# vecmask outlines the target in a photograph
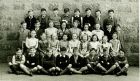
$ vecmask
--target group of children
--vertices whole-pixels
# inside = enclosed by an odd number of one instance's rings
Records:
[[[46,9],[42,7],[41,11],[41,15],[36,18],[34,15],[33,10],[28,11],[28,15],[25,19],[25,21],[21,23],[21,27],[19,31],[19,46],[23,48],[18,48],[15,54],[12,58],[12,62],[9,62],[10,69],[11,69],[13,73],[18,74],[20,70],[21,71],[28,75],[32,76],[32,73],[41,74],[52,75],[75,74],[87,74],[91,73],[107,75],[105,74],[110,74],[123,75],[121,74],[127,75],[127,71],[129,66],[126,56],[124,55],[123,46],[124,42],[123,41],[123,36],[120,25],[117,23],[117,19],[114,16],[114,10],[108,10],[108,13],[109,17],[103,20],[101,16],[101,12],[102,11],[98,10],[95,12],[95,16],[94,18],[91,14],[91,10],[92,9],[88,8],[85,10],[86,14],[85,18],[80,15],[80,10],[75,8],[74,12],[74,16],[70,16],[70,12],[69,8],[65,8],[64,10],[64,14],[60,17],[58,12],[58,8],[54,8],[53,11],[53,15],[52,13],[49,17],[46,13]]]

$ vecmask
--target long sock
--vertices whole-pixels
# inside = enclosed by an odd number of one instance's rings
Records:
[[[41,68],[40,71],[46,74],[48,74],[48,70],[47,72],[44,68]]]
[[[10,65],[10,68],[13,73],[18,74],[18,73],[15,68],[14,65]]]
[[[113,71],[116,67],[114,64],[106,73],[109,73]]]

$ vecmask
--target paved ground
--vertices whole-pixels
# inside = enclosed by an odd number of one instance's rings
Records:
[[[0,81],[140,81],[139,78],[139,68],[137,67],[130,67],[129,69],[128,76],[120,76],[118,77],[114,75],[106,75],[104,76],[92,74],[93,75],[71,75],[55,76],[39,75],[35,75],[32,77],[24,75],[20,75],[8,74],[7,72],[9,69],[6,64],[0,64]]]

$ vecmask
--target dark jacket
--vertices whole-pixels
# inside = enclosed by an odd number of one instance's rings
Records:
[[[41,15],[40,16],[39,15],[37,19],[40,21],[40,25],[41,23],[40,29],[46,30],[45,29],[50,26],[48,26],[49,20],[49,16],[46,15],[43,19]]]
[[[36,18],[35,19],[34,15],[32,19],[29,18],[29,16],[25,18],[25,22],[27,23],[27,29],[32,30],[36,29],[35,28]]]

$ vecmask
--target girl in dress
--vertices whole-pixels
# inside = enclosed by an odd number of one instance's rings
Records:
[[[98,54],[100,49],[101,43],[99,41],[98,37],[96,36],[98,35],[93,35],[90,42],[89,43],[89,49],[90,51],[93,47],[97,52]]]
[[[55,57],[58,55],[59,47],[59,40],[57,40],[57,35],[53,34],[51,36],[51,41],[49,42],[50,48],[51,50],[52,48],[53,54]]]

